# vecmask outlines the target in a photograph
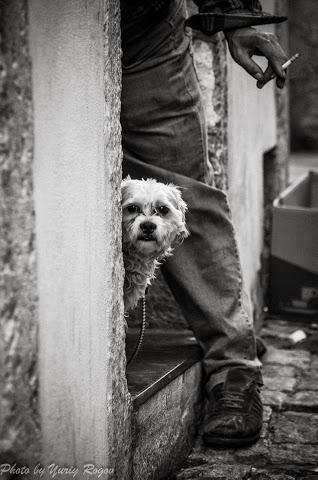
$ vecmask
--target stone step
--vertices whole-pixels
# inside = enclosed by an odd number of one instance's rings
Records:
[[[197,428],[200,421],[203,403],[202,394],[202,368],[201,363],[202,353],[191,331],[157,330],[150,329],[145,332],[143,344],[138,357],[127,367],[127,381],[133,404],[133,480],[149,479],[154,480],[166,479],[176,472],[192,448]],[[127,358],[131,357],[137,343],[139,335],[139,329],[129,329],[127,336]]]

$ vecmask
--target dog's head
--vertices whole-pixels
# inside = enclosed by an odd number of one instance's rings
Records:
[[[158,257],[168,254],[172,246],[182,242],[189,234],[185,224],[185,215],[187,208],[187,204],[183,201],[179,188],[171,184],[167,185],[160,183],[153,179],[141,180],[133,180],[128,176],[122,183],[123,239],[124,248],[136,251],[140,256],[149,257]]]

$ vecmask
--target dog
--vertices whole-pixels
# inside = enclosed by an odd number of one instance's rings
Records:
[[[179,188],[172,184],[159,183],[155,179],[133,180],[128,176],[122,182],[122,236],[124,265],[125,269],[124,290],[124,307],[126,313],[137,305],[139,298],[143,296],[155,275],[155,271],[162,260],[171,255],[174,247],[181,243],[189,234],[185,222],[185,217],[187,206],[183,199]]]

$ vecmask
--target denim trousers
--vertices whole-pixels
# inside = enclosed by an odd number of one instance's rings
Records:
[[[193,60],[191,40],[186,34],[183,26],[186,16],[185,0],[173,0],[169,9],[148,31],[124,39],[122,66],[122,110],[121,115],[123,155],[123,176],[129,175],[133,178],[154,178],[163,183],[172,182],[182,188],[182,195],[189,208],[186,219],[188,228],[191,234],[163,264],[162,272],[184,315],[204,353],[203,361],[207,391],[226,379],[228,370],[233,367],[244,367],[258,382],[262,383],[260,364],[257,356],[250,301],[243,285],[238,249],[227,196],[224,192],[214,187],[212,167],[207,154],[207,136],[203,104]]]

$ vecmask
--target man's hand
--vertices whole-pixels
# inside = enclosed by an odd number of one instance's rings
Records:
[[[270,80],[276,76],[276,83],[279,88],[284,88],[286,73],[281,66],[286,62],[287,58],[276,37],[272,34],[266,33],[251,27],[241,28],[225,32],[225,36],[227,40],[230,52],[234,60],[246,70],[251,75],[257,80],[257,87],[261,88]],[[264,73],[259,65],[252,59],[252,55],[260,55],[265,56],[268,60],[268,67]]]

